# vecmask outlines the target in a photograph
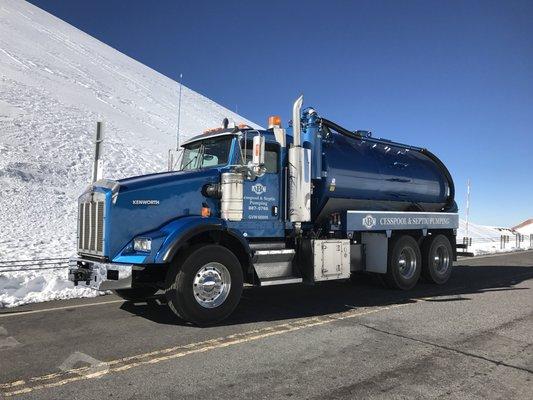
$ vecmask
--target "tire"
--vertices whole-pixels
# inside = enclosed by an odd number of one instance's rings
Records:
[[[186,321],[202,326],[214,324],[226,318],[234,311],[240,300],[243,287],[243,273],[240,263],[235,255],[225,247],[218,245],[203,245],[192,249],[185,256],[184,261],[179,265],[175,264],[169,273],[168,281],[168,287],[165,293],[168,301],[168,305],[175,314]]]
[[[432,283],[443,285],[450,279],[453,267],[453,250],[449,240],[445,235],[440,234],[433,237],[428,238],[424,243],[422,250],[422,255],[423,259],[422,264],[422,274],[425,279]]]
[[[395,289],[406,290],[412,289],[418,281],[421,273],[422,266],[422,262],[421,252],[416,240],[412,237],[408,235],[404,235],[392,240],[389,245],[387,272],[385,276],[385,280],[388,286]]]
[[[143,301],[150,297],[154,295],[158,290],[157,288],[145,287],[140,288],[122,289],[118,289],[113,291],[116,295],[127,301]]]

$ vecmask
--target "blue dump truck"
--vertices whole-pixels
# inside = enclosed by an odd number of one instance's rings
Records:
[[[92,184],[79,198],[77,257],[70,259],[69,280],[99,290],[113,290],[126,300],[141,301],[161,291],[173,312],[184,320],[200,325],[212,324],[229,316],[239,303],[244,285],[262,286],[344,280],[359,272],[381,274],[389,287],[404,290],[413,289],[421,275],[432,283],[443,284],[448,282],[456,256],[457,205],[454,200],[454,183],[445,165],[426,149],[375,138],[368,131],[350,131],[321,116],[312,108],[302,109],[303,95],[294,102],[292,126],[283,129],[279,117],[270,117],[268,130],[259,130],[244,126],[229,127],[226,119],[221,128],[210,130],[183,143],[180,170],[116,180],[100,180]]]

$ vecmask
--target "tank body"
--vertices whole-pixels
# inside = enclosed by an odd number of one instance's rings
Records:
[[[422,150],[382,140],[349,137],[334,132],[323,142],[322,155],[322,179],[316,179],[312,205],[312,212],[315,220],[319,221],[328,217],[331,213],[349,210],[446,212],[456,211],[456,205],[453,198],[454,193],[453,182],[445,166],[433,155]]]

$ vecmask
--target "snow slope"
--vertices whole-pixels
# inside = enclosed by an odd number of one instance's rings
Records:
[[[76,224],[76,198],[90,180],[92,145],[96,121],[105,121],[104,177],[117,178],[165,170],[168,149],[175,146],[177,123],[178,86],[176,82],[143,65],[31,4],[18,0],[1,0],[0,8],[0,263],[10,260],[70,256],[75,250]],[[208,127],[219,126],[224,116],[235,122],[258,126],[184,86],[180,127],[183,138],[200,133]],[[42,298],[69,296],[65,282],[52,284],[38,275],[38,282],[30,281],[37,276],[27,273],[22,280],[9,287],[32,286],[31,292],[48,291]],[[25,294],[7,295],[6,275],[0,276],[0,303],[15,304]]]

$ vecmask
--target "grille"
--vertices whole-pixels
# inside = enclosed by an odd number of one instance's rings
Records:
[[[79,203],[78,218],[78,252],[81,253],[103,256],[104,236],[104,230],[105,202],[97,198],[96,193],[91,201]]]

